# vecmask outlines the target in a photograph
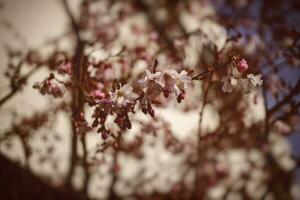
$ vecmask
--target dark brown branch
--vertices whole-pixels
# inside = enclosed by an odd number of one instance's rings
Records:
[[[71,119],[72,133],[70,165],[69,171],[66,180],[66,186],[71,189],[71,184],[76,164],[77,158],[77,139],[78,133],[77,135],[76,121],[80,120],[80,117],[83,110],[83,94],[79,86],[80,86],[80,81],[82,80],[81,76],[82,76],[81,70],[83,60],[84,44],[79,35],[80,28],[76,22],[74,18],[68,5],[66,0],[62,0],[63,5],[68,16],[71,22],[72,27],[77,39],[76,41],[77,43],[74,57],[73,58],[73,71],[72,76],[73,86],[74,88],[72,94],[72,115]]]
[[[20,91],[20,88],[18,87],[16,87],[13,89],[7,94],[2,98],[0,100],[0,107],[10,99],[16,94],[17,94],[18,91]],[[38,70],[41,66],[40,64],[39,66],[38,66],[34,68],[18,80],[18,84],[16,84],[20,86],[21,85],[19,84],[24,82]]]
[[[149,21],[157,32],[158,32],[161,37],[168,47],[169,48],[172,50],[175,50],[178,54],[178,52],[172,41],[166,34],[163,30],[163,26],[158,22],[148,6],[144,1],[145,0],[136,0],[137,4],[142,10],[146,15]]]
[[[300,79],[299,79],[295,86],[294,86],[286,97],[285,97],[272,108],[268,110],[268,116],[272,115],[273,114],[278,111],[281,107],[288,103],[292,100],[292,98],[298,94],[299,94],[300,90]]]
[[[205,75],[211,71],[212,70],[205,70],[205,71],[193,77],[192,76],[192,80],[201,80],[203,77]],[[215,68],[214,67],[214,69],[215,69]]]
[[[70,20],[72,28],[76,36],[77,40],[80,40],[80,35],[78,25],[71,11],[69,6],[68,5],[67,0],[62,0],[63,5],[66,12]]]
[[[83,43],[79,42],[77,45],[76,52],[73,60],[74,66],[73,74],[72,76],[74,87],[75,87],[72,94],[73,101],[72,102],[72,119],[71,117],[72,131],[71,152],[70,166],[69,173],[67,177],[66,185],[69,187],[71,186],[71,182],[73,175],[77,159],[77,130],[75,122],[79,120],[80,120],[80,116],[82,111],[83,101],[82,91],[78,85],[81,78],[80,76],[81,72],[81,67],[83,51]]]

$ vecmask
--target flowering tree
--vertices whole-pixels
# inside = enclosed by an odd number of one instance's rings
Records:
[[[10,91],[0,99],[1,107],[28,85],[49,100],[51,104],[44,110],[37,111],[29,116],[21,116],[18,112],[10,127],[2,132],[0,141],[3,149],[11,148],[13,139],[17,139],[24,152],[24,167],[26,171],[35,174],[32,162],[38,158],[39,163],[49,163],[54,173],[62,162],[55,150],[61,143],[59,134],[43,133],[53,129],[59,115],[64,112],[71,124],[70,151],[66,173],[54,176],[40,176],[59,193],[63,191],[75,196],[64,198],[103,199],[295,199],[297,185],[294,173],[300,162],[293,156],[286,137],[299,130],[299,93],[300,89],[299,68],[299,31],[296,26],[299,4],[295,1],[223,1],[146,1],[142,0],[110,1],[85,0],[81,2],[78,16],[72,12],[67,1],[60,1],[71,25],[65,34],[45,44],[54,48],[45,55],[40,49],[17,49],[7,48],[9,62],[5,74],[10,83]],[[176,135],[171,124],[172,114],[168,113],[163,117],[162,113],[171,107],[184,116],[196,111],[197,129],[189,129],[189,121],[184,122],[186,130]],[[32,86],[27,81],[42,68],[46,68],[49,74],[44,78],[37,78]],[[42,138],[42,150],[38,150],[33,143],[38,137]],[[70,44],[70,48],[60,48],[58,44],[66,40]],[[96,142],[88,143],[92,135]],[[13,29],[7,21],[6,26]],[[298,75],[293,79],[293,73]]]

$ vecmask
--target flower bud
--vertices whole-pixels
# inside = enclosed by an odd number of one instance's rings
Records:
[[[249,67],[246,61],[246,60],[243,59],[239,61],[237,65],[237,70],[241,73],[245,72],[248,68]]]

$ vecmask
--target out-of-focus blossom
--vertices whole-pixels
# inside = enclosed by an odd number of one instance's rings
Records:
[[[63,62],[59,64],[57,68],[58,73],[63,75],[68,74],[70,75],[72,71],[72,66],[70,62]]]
[[[233,191],[239,192],[244,189],[248,195],[254,199],[260,199],[264,194],[266,190],[265,184],[268,179],[268,175],[264,170],[266,162],[265,161],[264,152],[259,149],[253,148],[249,149],[241,148],[233,148],[231,149],[227,149],[223,151],[218,152],[215,156],[217,166],[222,168],[222,170],[226,175],[218,180],[218,182],[211,187],[208,191],[208,196],[212,199],[223,199],[227,191]],[[243,179],[245,175],[247,175],[247,179]],[[254,190],[257,193],[253,193]],[[256,187],[259,186],[259,188]]]
[[[246,93],[252,91],[263,84],[263,82],[261,74],[256,75],[250,74],[246,77],[248,78],[237,78],[233,76],[228,76],[223,79],[222,82],[224,82],[223,86],[222,87],[222,91],[226,93],[230,93],[234,90],[238,90]]]
[[[291,147],[286,139],[282,136],[277,133],[273,132],[271,132],[269,138],[270,146],[270,150],[273,157],[277,163],[283,170],[288,171],[292,170],[295,166],[296,164],[294,160],[292,159],[291,154]]]
[[[280,120],[277,120],[274,125],[278,132],[285,134],[285,133],[289,133],[293,130],[292,129],[289,125],[284,122]]]

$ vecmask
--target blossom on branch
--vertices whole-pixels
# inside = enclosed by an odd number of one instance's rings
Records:
[[[143,80],[139,80],[138,83],[142,85],[141,86],[145,89],[147,89],[152,82],[154,82],[163,87],[163,81],[162,72],[156,71],[158,72],[152,73],[147,69],[146,70],[146,75],[144,79]],[[145,93],[145,90],[144,91]]]
[[[250,74],[247,76],[248,82],[249,80],[249,85],[250,89],[255,89],[257,86],[261,86],[263,84],[262,75],[260,74],[256,75]]]
[[[164,90],[170,92],[174,92],[177,98],[187,87],[187,85],[191,83],[191,77],[187,75],[187,71],[183,70],[179,73],[177,71],[173,70],[166,70],[164,73]]]
[[[261,74],[256,75],[250,74],[246,77],[248,78],[237,78],[233,76],[228,76],[223,79],[222,82],[224,82],[223,86],[222,87],[222,91],[226,93],[230,93],[234,90],[243,91],[241,92],[247,93],[252,91],[256,89],[263,84],[263,82]]]
[[[146,77],[142,80],[139,81],[143,90],[148,96],[155,97],[159,95],[160,91],[163,91],[165,97],[168,97],[170,93],[174,93],[177,98],[178,102],[180,102],[183,98],[184,100],[185,88],[186,90],[188,84],[190,84],[192,79],[191,78],[188,74],[187,71],[183,70],[179,73],[172,69],[170,70],[166,70],[162,72],[158,71],[154,73],[152,73],[148,70],[146,70]]]
[[[227,76],[229,77],[225,77],[222,81],[223,83],[224,81],[224,83],[221,89],[222,89],[223,92],[227,93],[231,93],[236,86],[237,86],[238,82],[238,80],[232,76]]]
[[[117,105],[125,106],[129,103],[133,103],[134,101],[138,96],[137,94],[133,92],[133,88],[130,85],[126,84],[121,87],[121,88],[114,91],[115,92],[110,92],[111,100]]]
[[[34,89],[38,89],[42,95],[49,94],[47,95],[51,95],[56,98],[61,97],[63,96],[63,92],[61,88],[59,87],[57,82],[53,74],[50,74],[50,76],[41,82],[36,82],[33,86]]]

